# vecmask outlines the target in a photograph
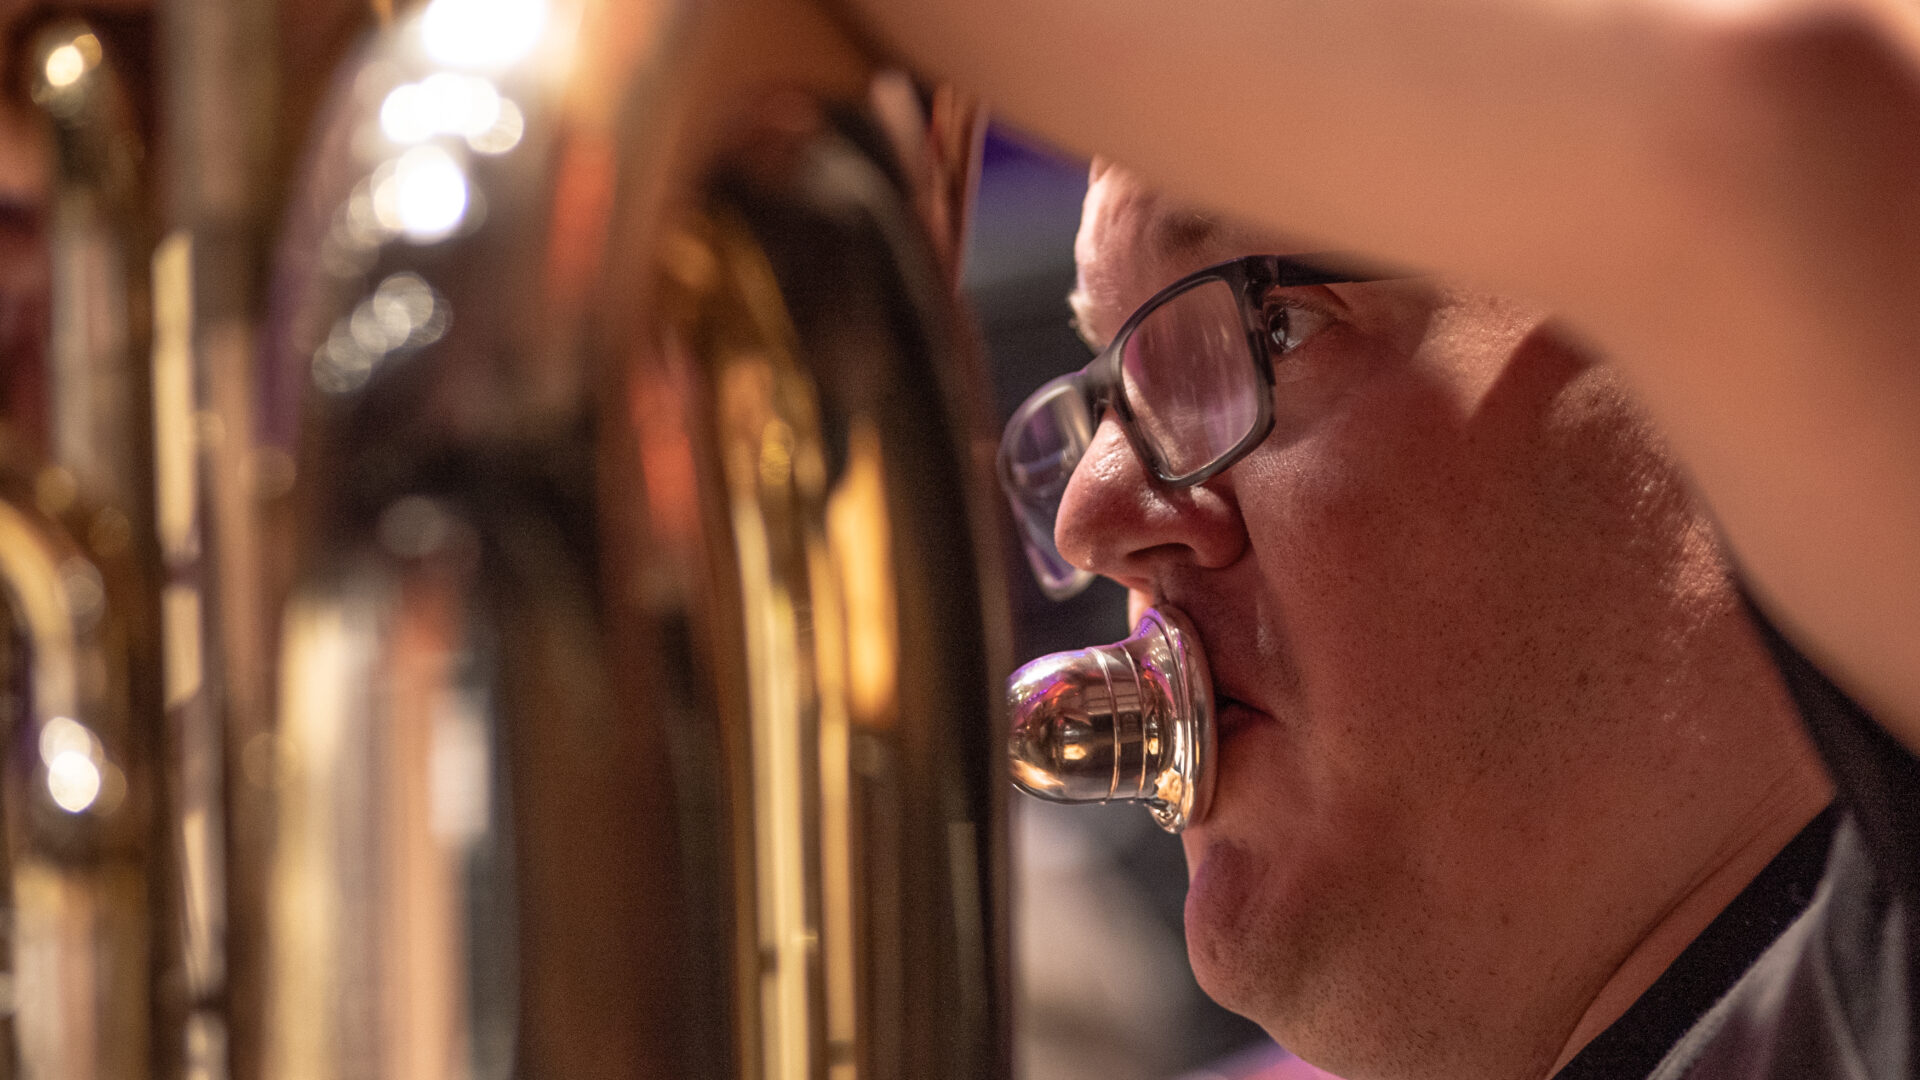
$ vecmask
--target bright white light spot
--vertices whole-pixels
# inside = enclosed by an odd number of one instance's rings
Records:
[[[460,845],[469,845],[484,837],[489,827],[491,791],[490,776],[490,743],[481,703],[470,699],[477,695],[465,694],[445,708],[433,722],[429,780],[430,800],[430,827],[436,837]]]
[[[55,803],[68,812],[78,813],[93,805],[101,790],[101,775],[99,767],[85,752],[67,751],[59,754],[48,765],[48,790]]]
[[[376,367],[402,346],[418,348],[435,342],[445,334],[451,318],[447,302],[419,275],[405,270],[389,276],[346,317],[336,321],[327,340],[315,352],[312,369],[315,384],[329,393],[347,393],[366,385]]]
[[[55,88],[64,88],[71,85],[84,75],[88,65],[86,58],[77,43],[69,43],[58,47],[49,52],[45,61],[45,76],[49,85]]]
[[[369,304],[369,309],[377,322],[390,348],[403,344],[411,334],[414,324],[405,308],[397,304],[383,303],[377,295]],[[429,303],[428,314],[432,310]]]
[[[437,301],[432,288],[418,275],[411,272],[401,272],[390,276],[381,283],[370,300],[371,311],[395,346],[406,343],[420,344],[422,334],[435,320]]]
[[[367,204],[373,217],[376,231],[385,236],[397,233],[400,227],[398,204],[398,186],[395,180],[396,169],[394,160],[387,160],[378,165],[370,178]],[[353,208],[351,202],[349,208],[350,215]]]
[[[365,385],[378,358],[369,353],[356,342],[347,320],[340,320],[333,328],[326,343],[322,344],[316,352],[313,364],[313,379],[318,388],[331,393],[348,393]]]
[[[431,313],[434,302],[431,287],[417,274],[410,272],[400,272],[386,278],[375,291],[374,298],[376,310],[387,309],[397,313],[399,318],[410,328],[424,322]],[[383,321],[388,317],[383,310]]]
[[[383,133],[395,143],[414,144],[437,135],[453,135],[474,138],[493,130],[500,118],[502,99],[496,87],[484,77],[439,71],[418,83],[406,83],[393,88],[384,99],[380,111],[380,122]]]
[[[400,340],[404,340],[404,333],[396,339],[390,338],[389,333],[375,314],[370,303],[363,301],[352,313],[349,319],[349,331],[354,342],[368,354],[377,355],[384,353]]]
[[[524,132],[525,122],[524,115],[515,102],[506,98],[500,98],[495,120],[487,129],[467,135],[468,145],[477,152],[488,154],[501,154],[511,150],[520,142]]]
[[[489,130],[497,119],[501,104],[501,96],[490,80],[477,76],[440,72],[429,76],[420,83],[420,93],[437,131],[446,134],[471,135]]]
[[[403,272],[389,276],[370,297],[363,300],[354,310],[348,320],[348,331],[354,343],[367,353],[377,355],[383,354],[415,340],[420,331],[430,325],[435,314],[436,303],[432,288],[416,274]]]
[[[68,754],[77,753],[90,759],[102,754],[98,740],[86,726],[68,717],[56,716],[47,721],[41,728],[38,749],[43,762],[50,767],[56,759]]]
[[[465,173],[458,161],[437,146],[427,145],[409,150],[396,161],[376,171],[372,191],[372,203],[375,216],[385,228],[405,234],[411,240],[424,243],[446,238],[462,223],[468,206],[469,194]]]
[[[409,144],[421,141],[433,134],[420,101],[420,87],[414,83],[403,83],[390,91],[382,102],[379,117],[383,134],[396,143]]]
[[[530,53],[542,37],[549,16],[546,0],[432,0],[421,17],[421,30],[424,49],[435,62],[451,67],[497,70],[512,65]]]
[[[451,321],[447,305],[441,304],[436,306],[426,323],[416,329],[409,343],[415,346],[426,346],[440,340],[445,334]]]

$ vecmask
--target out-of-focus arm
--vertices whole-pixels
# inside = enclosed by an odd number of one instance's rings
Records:
[[[1761,593],[1822,661],[1910,747],[1920,750],[1920,55],[1919,8],[1887,0],[1262,0],[848,0],[879,38],[921,68],[976,88],[999,114],[1073,148],[1115,155],[1191,198],[1315,241],[1424,265],[1555,306],[1620,364],[1704,490]]]

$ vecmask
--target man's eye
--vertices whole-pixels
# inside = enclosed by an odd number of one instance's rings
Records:
[[[1308,307],[1275,301],[1268,304],[1265,314],[1265,330],[1266,344],[1274,356],[1283,356],[1304,343],[1326,326],[1330,319],[1326,314]]]

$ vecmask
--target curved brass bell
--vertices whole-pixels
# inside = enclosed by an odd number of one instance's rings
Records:
[[[1213,790],[1215,734],[1211,681],[1197,635],[1181,612],[1165,606],[1145,611],[1129,638],[1114,644],[1052,654],[1030,662],[1014,673],[1009,685],[1012,726],[1008,749],[1014,785],[1028,794],[1054,802],[1143,802],[1163,829],[1177,833],[1205,816]]]

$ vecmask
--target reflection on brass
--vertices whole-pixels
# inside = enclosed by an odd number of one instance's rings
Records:
[[[773,274],[736,221],[720,227],[717,245],[681,233],[674,247],[681,271],[673,276],[699,290],[682,302],[695,310],[686,346],[707,365],[715,388],[718,436],[745,648],[740,671],[748,686],[744,714],[724,719],[747,745],[745,803],[753,809],[737,848],[753,898],[743,906],[740,955],[747,958],[739,1007],[748,1018],[740,1034],[740,1053],[752,1076],[809,1077],[822,1057],[839,1073],[854,1075],[859,1029],[852,881],[855,861],[848,688],[858,662],[842,582],[847,581],[844,545],[829,543],[827,529],[887,535],[869,429],[866,461],[828,494],[818,404]],[[863,551],[868,577],[886,576],[891,554],[883,545]],[[849,482],[861,484],[865,505],[848,503]],[[865,644],[894,649],[891,636]]]
[[[495,929],[491,913],[505,900],[484,893],[507,854],[500,816],[496,714],[491,702],[484,615],[464,607],[473,568],[454,537],[408,566],[369,552],[290,599],[283,631],[282,714],[270,753],[278,808],[275,856],[269,887],[270,987],[264,1076],[295,1078],[344,1076],[442,1078],[504,1075],[505,1060],[474,1061],[473,1054],[494,1049],[475,1037],[498,1019],[498,1003],[486,999],[487,981],[508,973],[488,969],[488,952],[475,956],[475,937]],[[511,949],[490,953],[495,963],[510,963]]]
[[[1004,1075],[1002,961],[988,950],[1004,928],[992,860],[1000,845],[993,792],[970,786],[991,776],[991,758],[967,777],[969,747],[986,750],[985,708],[967,707],[957,666],[986,659],[963,635],[982,616],[961,582],[937,576],[970,563],[965,459],[941,415],[943,329],[937,321],[941,269],[925,253],[878,244],[909,206],[819,115],[784,100],[715,172],[703,214],[682,219],[662,244],[665,324],[656,363],[711,389],[713,415],[685,426],[716,433],[709,467],[726,491],[707,516],[708,548],[694,554],[715,576],[717,592],[695,605],[716,645],[716,715],[729,756],[731,823],[724,835],[735,864],[737,1075],[774,1078]],[[897,272],[923,290],[925,338],[896,337],[885,276]],[[811,186],[816,176],[834,176],[835,188]],[[845,224],[864,215],[875,233]]]
[[[851,711],[861,723],[885,727],[897,702],[897,601],[890,557],[891,539],[885,496],[884,460],[877,431],[871,417],[857,418],[848,434],[846,475],[830,497],[826,512],[829,537],[844,599],[847,645],[847,677]]]
[[[191,237],[177,232],[158,244],[153,259],[153,325],[152,378],[156,504],[156,524],[163,556],[173,564],[189,563],[197,554],[195,506],[198,499],[193,395]]]
[[[806,0],[631,6],[539,0],[438,0],[383,8],[382,30],[338,76],[287,208],[270,205],[277,144],[270,2],[164,6],[165,199],[145,187],[148,161],[114,77],[113,40],[79,24],[53,26],[28,61],[55,143],[47,400],[0,421],[0,666],[16,703],[0,792],[0,893],[14,930],[0,950],[16,1008],[0,1018],[0,1076],[65,1080],[505,1080],[510,1077],[957,1080],[1008,1075],[1003,759],[997,751],[992,569],[982,564],[969,357],[952,302],[980,113],[956,97],[877,70],[833,18]]]
[[[25,437],[0,452],[0,678],[8,688],[6,759],[0,775],[0,820],[5,826],[0,898],[10,930],[3,959],[10,1006],[0,1025],[0,1075],[110,1080],[148,1076],[155,1039],[164,1051],[171,1035],[156,1019],[168,1006],[155,989],[173,952],[155,932],[174,900],[165,887],[167,859],[154,834],[159,701],[151,544],[142,527],[151,507],[145,440],[144,292],[148,237],[140,179],[144,153],[112,58],[87,24],[66,20],[44,27],[27,53],[33,100],[46,116],[50,138],[47,238],[49,321],[46,355],[8,358],[19,364],[44,362],[44,402],[9,402],[26,415],[7,419]]]
[[[1144,612],[1133,634],[1119,643],[1052,654],[1027,663],[1012,676],[1007,690],[1012,719],[1008,750],[1014,784],[1029,795],[1055,802],[1140,802],[1165,830],[1176,833],[1203,819],[1210,805],[1215,769],[1215,721],[1210,677],[1198,636],[1180,611],[1164,605]]]
[[[916,210],[950,286],[958,288],[973,199],[978,180],[978,164],[988,122],[982,103],[952,85],[937,86],[925,94],[905,72],[887,71],[876,75],[869,95],[876,122],[886,131],[908,180]]]
[[[107,607],[93,563],[59,523],[20,509],[15,490],[0,502],[0,587],[4,587],[4,666],[12,686],[29,688],[9,722],[16,732],[8,741],[22,756],[7,763],[4,809],[8,871],[4,889],[11,912],[11,980],[15,989],[9,1049],[22,1076],[118,1077],[144,1075],[150,987],[144,806],[127,784],[142,777],[130,728],[125,616]],[[115,580],[112,600],[124,598],[125,580]]]

